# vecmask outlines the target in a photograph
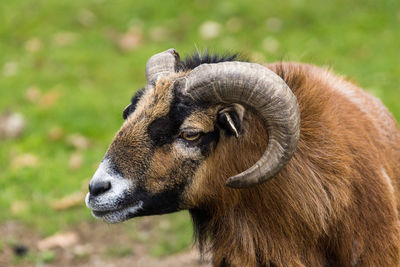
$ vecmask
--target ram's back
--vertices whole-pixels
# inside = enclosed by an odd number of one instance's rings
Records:
[[[301,136],[298,149],[312,151],[314,165],[320,167],[333,165],[332,170],[335,164],[327,161],[335,161],[346,162],[347,168],[338,172],[342,172],[348,186],[353,187],[355,191],[360,190],[357,185],[366,183],[371,185],[369,189],[379,191],[380,185],[386,185],[390,193],[396,195],[398,207],[400,200],[400,134],[400,130],[394,118],[380,100],[364,91],[354,84],[334,74],[328,70],[311,65],[287,62],[266,65],[284,79],[296,96],[300,105],[301,117]]]

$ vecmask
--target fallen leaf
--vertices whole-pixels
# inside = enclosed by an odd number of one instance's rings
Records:
[[[67,46],[72,44],[76,41],[77,37],[77,34],[72,32],[59,32],[55,34],[54,35],[52,41],[53,44],[57,46]]]
[[[24,46],[26,51],[29,52],[33,53],[38,51],[41,50],[42,46],[42,43],[40,39],[38,38],[33,38],[26,41]]]
[[[27,210],[28,206],[28,204],[26,202],[22,201],[16,201],[18,200],[11,202],[10,210],[13,215],[17,215],[22,213],[23,212]]]
[[[41,98],[39,104],[42,108],[49,108],[55,105],[59,99],[60,98],[60,94],[58,91],[53,90],[46,92]]]
[[[86,244],[82,245],[76,245],[72,250],[73,254],[78,257],[83,257],[92,253],[94,249],[92,245],[90,244]]]
[[[51,128],[48,133],[48,139],[52,141],[59,141],[63,137],[64,133],[63,129],[60,127],[56,126],[52,128]]]
[[[168,230],[171,226],[170,221],[166,219],[163,219],[159,221],[159,225],[158,225],[160,229],[164,230]]]
[[[76,193],[66,196],[60,199],[53,202],[52,205],[51,205],[54,210],[58,210],[58,211],[67,209],[78,206],[83,205],[85,198],[85,193],[81,192],[76,192]]]
[[[96,19],[96,15],[91,11],[87,9],[80,9],[77,15],[77,19],[80,24],[86,27],[88,27],[92,25],[95,21]]]
[[[70,247],[78,243],[79,239],[79,236],[74,232],[65,232],[63,233],[58,233],[54,235],[41,240],[37,243],[37,245],[38,249],[42,251],[57,247],[66,248]]]
[[[75,152],[70,156],[69,163],[69,168],[73,170],[75,170],[79,169],[82,165],[83,161],[83,157],[81,153],[77,152]]]
[[[213,39],[219,36],[221,31],[221,26],[218,22],[212,21],[207,21],[200,26],[199,30],[200,34],[203,39]]]
[[[25,127],[25,119],[23,115],[19,113],[5,112],[4,113],[0,115],[0,140],[3,139],[16,138],[20,136],[21,136]]]
[[[78,149],[79,149],[83,150],[88,148],[89,146],[89,140],[81,134],[76,133],[68,136],[67,139],[68,144]]]
[[[35,167],[38,165],[39,161],[38,157],[36,155],[28,153],[20,155],[11,158],[11,167],[14,169],[19,169],[27,167]]]
[[[15,62],[11,61],[13,62],[8,62],[4,64],[3,69],[3,75],[6,76],[11,76],[16,75],[18,71],[19,65],[17,62]]]
[[[37,103],[41,96],[41,92],[38,87],[34,86],[30,86],[26,91],[25,93],[25,97],[29,102],[33,103]]]
[[[137,26],[136,26],[134,27],[133,27],[127,32],[121,35],[118,40],[118,47],[123,51],[130,51],[140,46],[142,42],[143,37],[141,28]]]

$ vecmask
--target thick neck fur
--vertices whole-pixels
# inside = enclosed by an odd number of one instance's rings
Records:
[[[321,184],[314,188],[307,185],[304,180],[285,179],[285,169],[280,177],[274,178],[262,185],[247,189],[232,189],[225,186],[225,179],[250,167],[262,154],[266,146],[267,134],[261,122],[252,113],[248,113],[246,120],[246,127],[250,128],[239,141],[239,146],[233,137],[225,142],[236,142],[217,149],[211,158],[213,162],[220,162],[218,169],[210,171],[209,184],[205,188],[218,188],[216,196],[214,192],[202,192],[207,194],[201,209],[190,210],[192,216],[200,247],[212,250],[214,266],[269,266],[298,266],[302,261],[301,255],[305,253],[314,254],[314,249],[320,244],[302,244],[304,235],[308,236],[307,241],[316,240],[326,230],[327,224],[326,219],[332,214],[328,214],[333,207],[328,198],[325,203],[315,198],[315,190],[320,195],[324,195],[324,190]],[[309,171],[305,165],[303,170],[296,170],[305,173]],[[232,162],[236,162],[234,174],[232,170]],[[307,188],[301,192],[297,190],[300,186]],[[303,251],[304,246],[308,247],[312,251]],[[305,197],[311,199],[303,201]],[[244,158],[243,155],[251,155]],[[285,262],[279,262],[282,258]]]
[[[262,123],[254,113],[247,111],[244,123],[244,134],[238,140],[233,137],[222,137],[219,145],[209,159],[201,181],[198,185],[192,201],[198,206],[190,210],[200,248],[212,253],[214,266],[395,266],[399,255],[399,238],[396,205],[389,200],[394,194],[382,181],[380,175],[382,165],[392,175],[400,175],[397,170],[389,167],[395,165],[385,160],[381,153],[391,154],[394,161],[400,157],[392,148],[383,149],[379,137],[374,138],[370,132],[365,130],[373,127],[363,113],[346,103],[338,109],[336,104],[346,100],[334,95],[327,84],[320,80],[304,76],[312,66],[279,65],[268,66],[283,77],[298,98],[301,115],[301,134],[297,149],[292,159],[278,175],[263,184],[247,189],[231,189],[225,185],[226,179],[250,167],[263,153],[267,144],[267,133]],[[386,249],[387,255],[382,256],[372,250],[377,248]],[[355,118],[359,120],[364,118],[366,123],[349,126]],[[354,137],[354,131],[360,134]]]

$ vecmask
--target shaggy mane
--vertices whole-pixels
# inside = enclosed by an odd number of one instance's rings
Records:
[[[220,54],[209,52],[208,51],[204,52],[197,51],[192,54],[188,56],[187,56],[181,61],[179,66],[178,67],[178,71],[186,71],[191,70],[202,64],[216,63],[232,61],[248,61],[240,57],[238,53],[230,53]]]

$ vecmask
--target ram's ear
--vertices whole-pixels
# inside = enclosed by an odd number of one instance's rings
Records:
[[[243,126],[242,128],[244,113],[245,113],[245,109],[242,105],[238,104],[232,104],[220,110],[218,114],[218,125],[223,129],[229,134],[236,136],[237,138],[241,135],[243,131]]]

